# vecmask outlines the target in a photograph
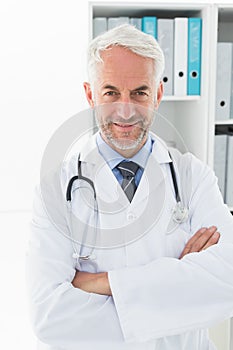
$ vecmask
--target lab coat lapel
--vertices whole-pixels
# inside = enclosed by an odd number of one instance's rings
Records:
[[[91,138],[86,144],[83,149],[80,153],[80,159],[82,163],[82,171],[83,175],[91,179],[94,183],[99,205],[100,205],[103,210],[111,210],[111,203],[114,203],[114,210],[116,210],[116,204],[119,209],[130,204],[126,196],[110,168],[100,153],[96,144],[96,134],[91,137]]]
[[[143,201],[151,196],[156,196],[159,201],[164,199],[165,193],[165,181],[166,173],[162,170],[161,165],[171,161],[166,144],[159,138],[155,134],[151,133],[152,138],[154,142],[153,148],[140,182],[133,199],[131,203],[128,200],[117,180],[106,162],[99,152],[96,142],[96,134],[91,137],[83,148],[80,154],[80,160],[86,165],[82,167],[84,176],[92,179],[95,185],[97,196],[99,201],[103,207],[107,206],[109,211],[112,202],[114,205],[114,210],[116,210],[116,202],[119,208],[125,207],[130,205],[133,207],[139,205]]]
[[[165,180],[167,175],[165,171],[162,169],[162,165],[171,161],[167,148],[166,144],[162,141],[155,135],[152,132],[151,135],[154,143],[151,155],[150,155],[145,168],[140,182],[132,202],[133,205],[137,205],[148,197],[153,195],[159,200],[165,197]]]

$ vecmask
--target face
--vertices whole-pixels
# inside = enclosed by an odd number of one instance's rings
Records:
[[[91,107],[96,107],[96,114],[102,137],[111,147],[124,156],[133,156],[143,146],[146,141],[150,126],[153,120],[154,110],[158,108],[162,95],[162,83],[156,90],[154,75],[154,67],[153,60],[149,58],[145,58],[133,53],[127,49],[120,47],[112,47],[101,54],[103,62],[97,64],[96,74],[93,91],[89,83],[84,83],[85,90],[87,99]]]

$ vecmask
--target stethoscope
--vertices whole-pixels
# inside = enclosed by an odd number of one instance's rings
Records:
[[[182,204],[177,181],[174,164],[172,159],[169,165],[173,184],[175,195],[176,203],[172,211],[172,219],[176,224],[180,224],[186,221],[188,217],[188,208]],[[82,171],[82,166],[79,154],[78,163],[78,174],[74,176],[69,180],[66,192],[66,201],[71,204],[72,200],[72,188],[75,181],[81,180],[89,184],[93,192],[94,206],[94,210],[95,220],[96,224],[94,229],[95,231],[94,235],[97,237],[97,231],[98,211],[98,207],[96,191],[94,183],[90,178],[83,176]],[[82,254],[82,245],[81,245],[79,254],[74,244],[75,253],[73,255],[74,258],[79,259],[83,261],[87,261],[96,258],[93,254],[94,248],[92,248],[89,254],[85,255]],[[170,152],[169,153],[171,160],[172,158]]]

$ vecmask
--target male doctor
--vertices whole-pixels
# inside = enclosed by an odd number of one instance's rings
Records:
[[[119,235],[130,227],[141,232],[142,236],[117,246],[97,247],[93,263],[88,255],[86,261],[73,252],[73,247],[80,244],[68,239],[68,235],[62,234],[50,216],[43,199],[43,191],[37,190],[27,262],[28,285],[33,327],[40,343],[40,349],[59,350],[92,349],[141,350],[149,349],[172,350],[200,350],[215,349],[208,336],[207,328],[233,315],[233,219],[223,201],[217,185],[217,180],[211,169],[191,155],[179,155],[175,171],[180,190],[190,192],[188,198],[188,213],[186,219],[168,230],[172,221],[171,213],[176,201],[170,166],[174,159],[163,141],[149,131],[153,118],[153,111],[157,109],[163,96],[163,87],[161,79],[164,63],[163,54],[155,39],[129,25],[124,25],[106,32],[89,43],[88,59],[89,81],[84,83],[85,93],[91,108],[98,110],[97,117],[99,132],[92,137],[78,155],[68,162],[61,173],[61,183],[64,199],[69,179],[76,175],[77,163],[81,160],[82,174],[94,182],[100,217],[98,225],[100,231],[108,228],[107,232]],[[79,193],[78,186],[74,187],[72,198],[75,215],[91,216],[87,204]],[[106,203],[117,201],[119,210],[112,215],[109,225],[109,216],[101,206],[104,197]],[[147,211],[157,216],[152,225],[148,225]],[[162,177],[161,186],[154,186],[158,172]],[[159,203],[162,186],[165,194],[163,203]],[[64,217],[66,222],[65,205],[64,212],[59,211],[59,217]],[[185,177],[188,172],[192,181],[187,184]],[[52,203],[56,209],[57,204],[55,199]],[[98,171],[96,164],[102,164]],[[67,222],[67,232],[71,228]]]

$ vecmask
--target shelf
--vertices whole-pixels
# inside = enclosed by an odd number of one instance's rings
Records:
[[[233,125],[233,119],[230,119],[226,120],[217,120],[215,121],[215,125]]]
[[[225,4],[227,5],[222,6],[224,5],[219,6],[218,11],[218,41],[221,42],[233,42],[232,32],[233,30],[233,4]]]
[[[163,96],[162,101],[197,101],[201,99],[200,95],[194,95],[178,96],[165,96],[167,95]]]
[[[133,16],[135,17],[144,15],[145,16],[155,15],[155,12],[158,17],[173,18],[177,16],[182,17],[195,16],[199,16],[201,11],[206,7],[203,5],[199,5],[183,3],[177,4],[170,4],[162,2],[158,3],[137,3],[139,4],[131,3],[107,2],[91,2],[90,6],[92,10],[93,17],[103,16],[107,17],[118,16]]]
[[[223,5],[220,5],[218,6],[219,10],[218,16],[219,18],[219,22],[232,22],[233,18],[233,4],[227,4]]]
[[[232,137],[233,133],[233,123],[231,122],[232,123],[227,123],[215,124],[215,135],[231,135]]]

